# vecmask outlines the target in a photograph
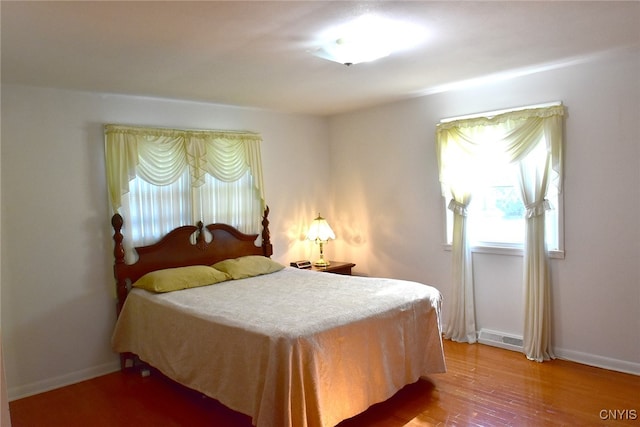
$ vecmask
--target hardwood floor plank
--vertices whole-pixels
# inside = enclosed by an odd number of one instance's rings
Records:
[[[404,388],[387,401],[373,406],[360,415],[340,423],[339,427],[514,426],[636,426],[640,425],[640,377],[558,360],[542,363],[531,362],[519,353],[478,344],[471,345],[444,341],[448,372],[430,376]],[[185,426],[251,427],[250,418],[231,410],[216,401],[179,385],[154,371],[151,376],[142,378],[139,374],[118,372],[9,403],[13,427],[63,427],[87,426],[106,427]]]

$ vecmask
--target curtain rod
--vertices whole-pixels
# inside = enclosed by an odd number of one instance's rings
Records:
[[[509,112],[524,110],[529,109],[543,108],[562,105],[562,101],[556,101],[547,103],[529,106],[512,108],[488,112],[478,113],[468,115],[460,116],[449,118],[441,119],[439,123],[445,123],[454,121],[459,120],[463,120],[476,118],[483,117],[492,117]]]

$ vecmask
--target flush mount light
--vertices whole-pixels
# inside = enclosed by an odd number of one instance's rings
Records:
[[[365,15],[345,24],[328,29],[319,37],[319,41],[312,53],[319,57],[343,64],[348,65],[371,61],[385,57],[396,51],[409,49],[423,41],[426,35],[424,29],[412,23],[392,20],[373,15]]]

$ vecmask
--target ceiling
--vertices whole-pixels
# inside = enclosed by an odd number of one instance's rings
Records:
[[[442,90],[453,84],[483,77],[502,77],[556,67],[621,48],[636,47],[640,44],[640,2],[580,1],[495,2],[421,1],[285,1],[117,2],[51,1],[39,2],[3,0],[0,4],[1,28],[1,83],[30,85],[88,91],[191,100],[317,115],[330,115]],[[318,35],[328,27],[342,23],[366,12],[409,21],[424,27],[429,35],[422,44],[410,51],[396,53],[377,61],[347,66],[318,58],[309,52],[318,47]]]

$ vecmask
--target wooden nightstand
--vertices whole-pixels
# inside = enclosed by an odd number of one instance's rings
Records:
[[[351,269],[356,265],[353,263],[334,261],[330,261],[330,265],[326,267],[319,267],[313,266],[312,269],[313,271],[328,272],[338,274],[347,275],[351,275]]]

